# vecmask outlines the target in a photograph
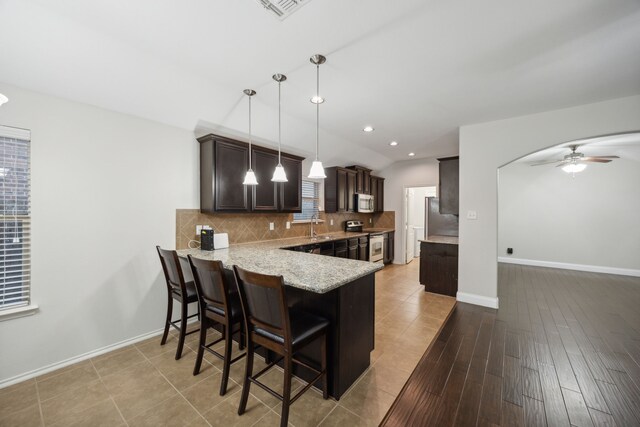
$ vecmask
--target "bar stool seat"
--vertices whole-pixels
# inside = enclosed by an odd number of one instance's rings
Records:
[[[330,323],[324,318],[298,310],[289,310],[291,326],[292,344],[294,351],[299,347],[313,340],[319,336],[325,333],[326,329]],[[280,343],[284,343],[284,337],[280,335],[272,333],[262,328],[257,327],[253,330],[257,334]]]

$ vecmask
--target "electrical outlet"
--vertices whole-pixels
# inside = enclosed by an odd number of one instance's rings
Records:
[[[288,220],[286,223],[286,229],[290,229],[291,228],[291,224]]]
[[[330,219],[330,225],[333,226],[334,224],[334,220],[332,219]]]
[[[507,254],[512,255],[513,253],[513,248],[507,248]]]
[[[272,222],[270,222],[269,225],[269,230],[272,231],[275,229],[274,223]]]
[[[467,219],[472,220],[476,220],[477,218],[477,212],[475,210],[471,210],[467,212]]]
[[[369,223],[372,224],[372,218],[369,218]]]
[[[203,228],[203,225],[196,225],[196,236],[200,236],[202,228]]]

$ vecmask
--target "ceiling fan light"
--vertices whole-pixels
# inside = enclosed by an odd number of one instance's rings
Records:
[[[271,181],[274,182],[288,182],[288,180],[286,176],[286,172],[281,164],[278,164],[275,169]]]
[[[9,101],[8,97],[1,93],[0,94],[0,105],[1,105]]]
[[[308,178],[315,179],[322,179],[326,178],[326,175],[321,161],[317,160],[315,160],[312,164]]]
[[[585,163],[570,163],[562,167],[562,170],[567,173],[575,173],[583,171],[587,166]]]
[[[258,184],[254,171],[250,168],[246,173],[243,183],[243,185],[258,185]]]

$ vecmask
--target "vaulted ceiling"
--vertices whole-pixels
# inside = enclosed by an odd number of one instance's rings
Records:
[[[328,165],[360,162],[377,170],[414,152],[417,158],[455,154],[458,150],[458,126],[549,110],[640,93],[640,3],[636,0],[515,0],[461,1],[313,0],[282,22],[269,14],[254,0],[146,0],[126,1],[100,0],[0,0],[0,81],[189,129],[199,134],[212,131],[247,137],[247,102],[241,90],[255,88],[254,134],[267,145],[277,141],[277,85],[271,78],[272,73],[285,73],[289,78],[283,85],[283,144],[287,150],[310,156],[315,144],[315,109],[308,99],[314,94],[315,70],[308,57],[318,52],[327,56],[327,63],[321,67],[321,93],[327,100],[321,107],[321,159]],[[372,125],[376,132],[362,133],[363,125]],[[391,140],[399,141],[397,147],[388,146]]]

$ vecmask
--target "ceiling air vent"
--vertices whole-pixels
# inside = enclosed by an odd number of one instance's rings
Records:
[[[299,9],[305,4],[310,2],[310,0],[257,0],[259,4],[265,8],[269,12],[280,20],[283,20],[289,16],[294,12]]]

